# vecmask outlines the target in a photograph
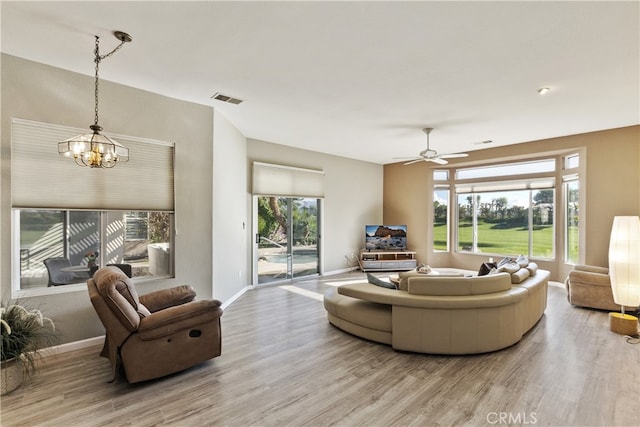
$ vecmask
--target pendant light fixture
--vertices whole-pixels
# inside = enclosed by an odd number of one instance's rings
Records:
[[[100,134],[102,127],[98,125],[99,117],[98,109],[99,97],[99,65],[102,60],[112,55],[126,43],[132,41],[132,37],[128,34],[117,30],[113,35],[121,42],[118,46],[106,55],[100,55],[99,48],[99,37],[95,36],[95,110],[95,115],[94,124],[88,127],[94,132],[82,134],[58,143],[58,151],[60,155],[74,159],[77,164],[81,166],[88,166],[94,168],[112,168],[119,162],[125,162],[129,160],[129,150],[118,142],[104,135]]]

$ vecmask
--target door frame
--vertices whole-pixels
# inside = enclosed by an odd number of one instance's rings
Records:
[[[259,197],[266,197],[263,195],[252,195],[252,223],[251,246],[251,286],[253,287],[284,283],[315,276],[311,275],[284,279],[263,284],[259,284],[258,269],[258,243],[257,239],[258,233],[258,201]],[[322,238],[324,225],[323,216],[323,198],[311,197],[305,197],[317,200],[317,242],[318,264],[318,271],[317,275],[322,276],[324,271]],[[281,197],[294,198],[293,196],[279,196]]]

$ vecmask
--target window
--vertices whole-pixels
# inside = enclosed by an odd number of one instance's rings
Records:
[[[537,173],[551,172],[555,171],[555,159],[546,159],[526,162],[510,163],[506,164],[487,166],[459,169],[456,173],[456,179],[461,180],[467,179],[490,178],[513,175],[519,175]]]
[[[433,251],[449,251],[449,201],[450,193],[448,181],[449,177],[449,170],[434,170],[433,174],[433,178],[435,182],[433,196]]]
[[[510,162],[445,170],[434,170],[433,175],[433,248],[434,252],[450,250],[451,245],[455,251],[471,254],[510,256],[521,254],[531,257],[550,260],[559,257],[556,247],[566,263],[583,263],[579,242],[584,241],[583,218],[579,208],[580,200],[580,176],[583,167],[584,148],[567,153],[550,155],[533,160]],[[453,232],[450,246],[446,240],[445,224]],[[451,208],[445,206],[446,200],[450,200]],[[446,218],[442,217],[446,208],[449,212]]]
[[[438,188],[434,190],[433,234],[433,247],[435,251],[447,251],[449,248],[448,242],[449,230],[448,222],[449,214],[449,188]]]
[[[447,170],[434,170],[433,177],[434,181],[448,181],[449,177],[449,171]]]
[[[579,207],[580,190],[579,181],[580,172],[579,168],[580,164],[580,153],[574,153],[564,157],[564,174],[563,178],[564,212],[565,225],[564,236],[564,257],[566,262],[575,264],[580,262],[580,242],[579,219],[580,214]]]
[[[56,282],[63,285],[84,282],[91,273],[88,268],[89,260],[101,266],[108,264],[131,264],[133,277],[165,277],[173,274],[174,186],[173,166],[174,162],[174,143],[110,134],[132,151],[130,161],[108,170],[83,168],[58,155],[55,145],[49,150],[42,150],[54,141],[60,141],[84,132],[85,130],[13,118],[11,126],[12,278],[12,290],[33,292],[13,292],[12,297],[59,292],[73,287],[62,286],[48,287],[51,277],[44,263],[45,259],[62,257],[69,266],[61,266],[65,271]]]
[[[565,241],[565,261],[571,263],[579,263],[579,181],[576,179],[572,179],[564,183],[564,188],[566,197],[565,214],[566,218]]]
[[[566,156],[565,159],[565,169],[573,169],[578,168],[580,163],[579,160],[579,154],[571,154],[573,155]]]
[[[466,252],[509,255],[518,254],[547,258],[553,257],[553,204],[554,192],[552,188],[547,190],[526,190],[474,193],[457,193],[458,207],[458,250]]]
[[[461,169],[456,172],[457,228],[457,250],[463,252],[503,255],[523,254],[531,257],[554,258],[554,202],[555,198],[554,183],[555,159],[546,159],[539,161],[523,162],[473,168]],[[509,176],[512,180],[498,181],[495,177]]]
[[[51,258],[66,258],[69,263],[68,272],[73,274],[63,275],[62,285],[85,282],[89,275],[89,262],[95,256],[95,262],[99,266],[110,264],[130,264],[133,277],[160,276],[168,276],[172,274],[173,267],[171,246],[171,235],[173,215],[167,212],[53,210],[39,209],[15,209],[13,214],[16,227],[19,231],[19,273],[21,290],[47,287],[50,277],[44,261]]]

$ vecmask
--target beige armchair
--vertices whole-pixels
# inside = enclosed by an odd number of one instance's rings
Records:
[[[584,265],[575,265],[573,269],[569,274],[565,281],[565,286],[568,293],[568,299],[571,304],[578,306],[605,310],[620,311],[620,306],[614,303],[609,273],[608,268]]]
[[[221,351],[221,337],[220,318],[223,312],[220,301],[214,300],[194,301],[196,294],[191,286],[181,286],[149,293],[139,297],[131,280],[117,267],[112,266],[99,269],[87,283],[91,302],[107,332],[101,356],[109,358],[115,376],[117,366],[121,365],[128,382],[133,383],[156,378],[180,371],[220,355]]]

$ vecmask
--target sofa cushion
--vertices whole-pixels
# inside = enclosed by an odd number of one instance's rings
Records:
[[[327,311],[338,318],[346,320],[354,324],[379,331],[392,332],[391,308],[391,304],[381,304],[341,295],[336,288],[331,288],[325,293],[324,300],[324,306]]]
[[[442,276],[431,276],[427,275],[420,277],[412,277],[408,278],[408,293],[414,295],[451,296],[474,295],[478,295],[505,291],[511,289],[511,282],[507,274],[493,275],[465,277],[462,274],[460,277]]]
[[[398,289],[400,290],[407,291],[408,287],[408,279],[411,277],[418,277],[426,275],[426,273],[422,273],[415,270],[410,270],[412,271],[408,271],[399,273],[399,282]]]
[[[429,271],[419,271],[413,270],[406,272],[401,272],[399,275],[399,283],[397,289],[399,290],[408,291],[408,287],[409,279],[413,277],[437,277],[441,278],[446,277],[464,277],[465,274],[452,268],[432,269],[430,267]]]

